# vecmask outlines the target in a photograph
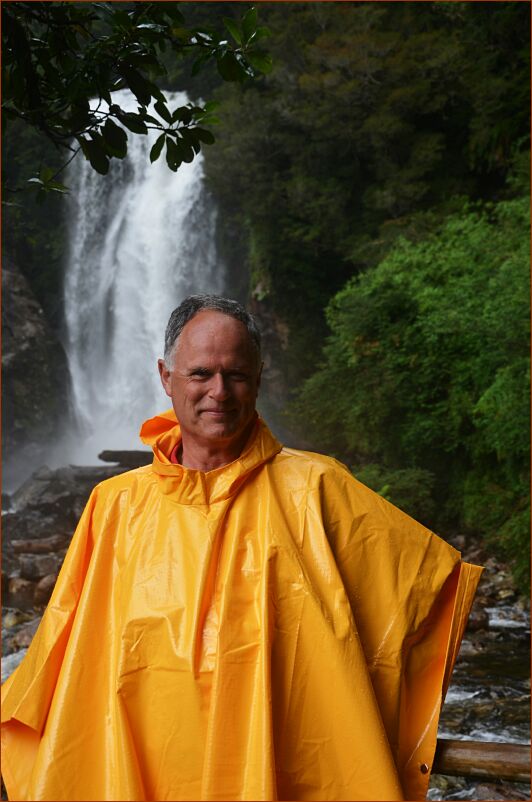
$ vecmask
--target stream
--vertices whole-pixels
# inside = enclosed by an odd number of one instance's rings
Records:
[[[530,744],[530,616],[527,602],[517,597],[511,586],[510,577],[492,557],[485,560],[486,568],[479,587],[469,627],[464,636],[440,719],[439,737],[456,739],[526,744]],[[477,780],[441,775],[432,775],[427,800],[507,800],[530,799],[530,784]],[[482,615],[474,617],[480,609]]]

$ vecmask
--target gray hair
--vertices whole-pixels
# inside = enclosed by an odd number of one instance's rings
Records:
[[[165,341],[164,358],[166,366],[170,368],[172,354],[178,339],[184,327],[195,315],[204,310],[210,310],[220,312],[236,319],[245,325],[256,352],[258,361],[260,364],[261,352],[261,334],[254,317],[237,301],[219,296],[203,294],[204,295],[192,295],[185,298],[177,308],[171,313],[165,332]]]

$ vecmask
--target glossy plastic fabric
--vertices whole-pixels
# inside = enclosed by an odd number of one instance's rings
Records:
[[[95,487],[75,534],[51,600],[27,656],[3,687],[3,770],[10,800],[378,800],[423,799],[429,779],[420,766],[432,762],[441,703],[481,569],[461,563],[454,549],[355,480],[345,468],[330,458],[283,448],[259,420],[250,443],[238,461],[206,474],[171,464],[168,457],[180,434],[172,412],[147,421],[141,434],[154,448],[154,464],[113,478]]]

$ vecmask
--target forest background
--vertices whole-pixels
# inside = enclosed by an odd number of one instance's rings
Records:
[[[227,83],[211,68],[191,76],[190,62],[161,54],[168,75],[158,80],[162,90],[186,90],[191,98],[217,99],[216,144],[204,150],[206,179],[219,208],[219,246],[224,259],[242,270],[240,296],[257,312],[265,328],[269,376],[266,411],[291,443],[337,456],[362,481],[441,534],[459,531],[478,534],[510,561],[522,591],[528,589],[530,504],[529,447],[529,66],[530,16],[527,2],[333,2],[273,4],[259,3],[260,23],[271,30],[266,45],[274,63],[271,72],[240,83]],[[63,196],[50,192],[41,204],[20,188],[43,162],[56,171],[64,159],[44,136],[16,119],[3,135],[4,253],[21,268],[58,337],[62,328],[61,290],[66,234]],[[242,3],[179,3],[186,21],[200,26],[242,16]]]

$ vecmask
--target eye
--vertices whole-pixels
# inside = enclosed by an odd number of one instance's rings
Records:
[[[210,371],[204,368],[197,368],[193,370],[188,374],[192,377],[200,380],[209,378],[211,375]]]

